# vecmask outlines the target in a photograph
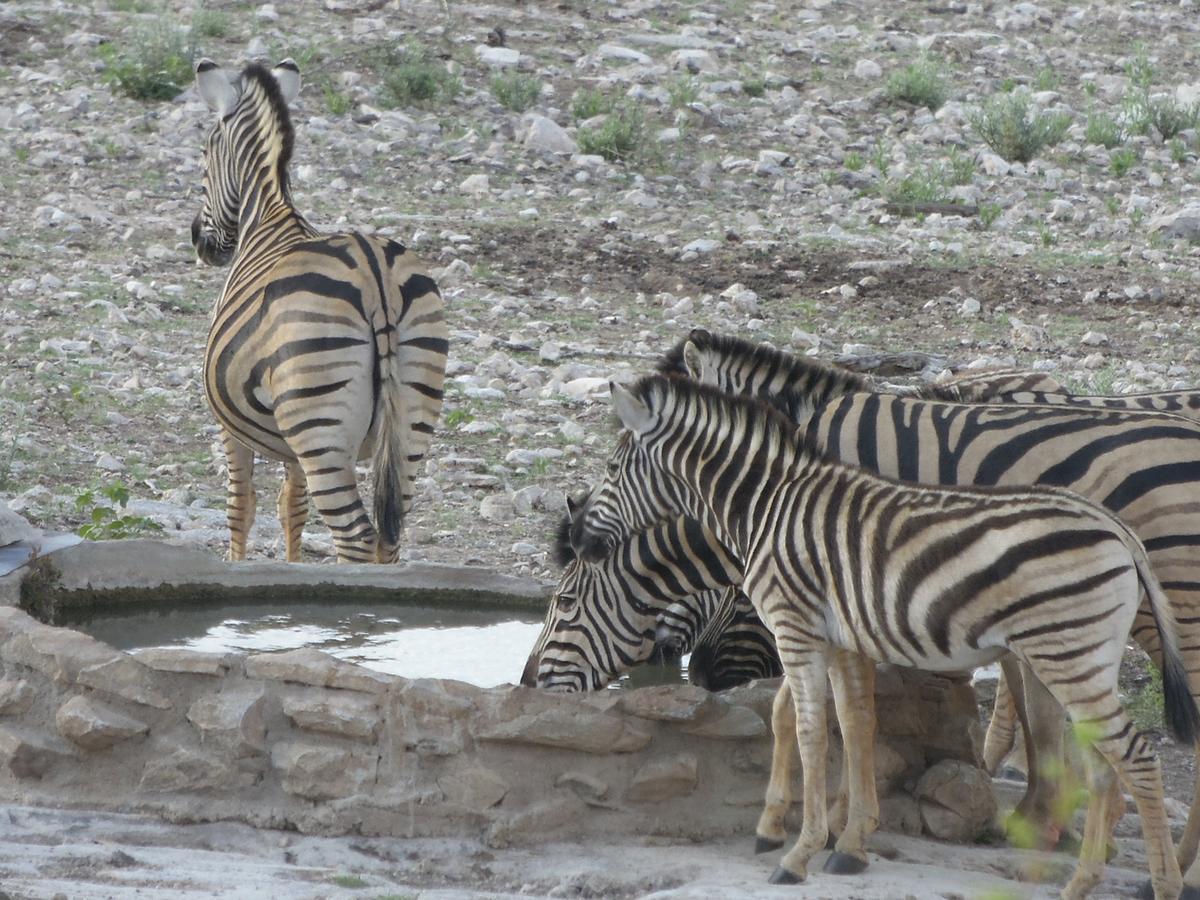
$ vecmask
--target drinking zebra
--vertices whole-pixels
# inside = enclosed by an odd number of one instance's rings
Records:
[[[289,58],[271,70],[252,63],[234,77],[206,58],[195,66],[198,91],[217,118],[207,138],[203,158],[203,205],[192,225],[192,240],[200,260],[213,265],[233,264],[212,318],[204,360],[205,393],[219,423],[228,466],[227,518],[231,534],[230,559],[243,560],[256,506],[252,480],[255,453],[284,462],[285,478],[277,501],[289,561],[297,560],[309,496],[332,533],[339,562],[395,561],[404,517],[411,506],[416,465],[428,449],[441,406],[448,335],[438,288],[411,253],[398,243],[353,232],[322,235],[294,208],[288,170],[295,138],[287,107],[300,90],[299,68]],[[355,463],[372,457],[374,525],[356,486]]]
[[[1049,485],[1070,488],[1120,515],[1142,539],[1184,632],[1183,651],[1194,695],[1200,694],[1200,620],[1189,611],[1200,606],[1200,562],[1191,550],[1200,543],[1200,422],[1173,414],[1090,408],[1087,404],[1032,405],[968,405],[855,391],[855,380],[813,371],[812,362],[760,345],[697,331],[665,357],[663,369],[685,371],[724,390],[764,397],[801,425],[809,439],[840,460],[891,477],[928,484]],[[1022,697],[1030,723],[1029,787],[1016,811],[1045,831],[1052,844],[1057,837],[1060,780],[1040,776],[1042,767],[1060,770],[1063,757],[1061,715],[1049,696],[1035,683],[1022,689],[1017,668],[1009,665],[1014,697]],[[1179,851],[1181,865],[1193,867],[1200,833],[1200,803],[1193,803]],[[1157,631],[1145,607],[1134,626],[1134,638],[1158,661]],[[1189,878],[1200,884],[1200,864]],[[1090,398],[1106,404],[1116,398]]]
[[[804,780],[804,829],[771,880],[784,883],[804,878],[812,855],[825,845],[826,677],[833,678],[834,701],[847,746],[860,758],[850,769],[849,820],[836,845],[835,868],[858,871],[867,862],[863,842],[878,820],[871,756],[873,724],[872,659],[937,671],[972,669],[1012,652],[1030,668],[1113,768],[1088,761],[1092,793],[1079,865],[1062,896],[1083,897],[1102,878],[1112,769],[1139,806],[1155,897],[1178,898],[1182,885],[1163,808],[1161,770],[1151,745],[1129,720],[1116,694],[1124,641],[1145,591],[1162,650],[1166,720],[1181,740],[1195,741],[1200,723],[1177,646],[1175,615],[1135,534],[1103,508],[1069,492],[1045,488],[952,488],[902,484],[834,461],[798,435],[793,422],[760,400],[732,396],[687,380],[654,375],[628,389],[613,385],[613,405],[625,430],[571,537],[582,559],[599,563],[633,531],[682,512],[707,522],[745,564],[744,589],[776,639],[795,709]]]
[[[691,647],[719,603],[732,570],[740,577],[740,569],[712,533],[688,517],[672,517],[629,537],[612,557],[595,566],[582,564],[574,555],[568,536],[572,521],[570,512],[560,525],[556,540],[556,556],[565,569],[552,597],[542,629],[524,667],[521,684],[559,691],[598,690],[638,663],[650,660],[656,650],[667,646],[675,657]]]

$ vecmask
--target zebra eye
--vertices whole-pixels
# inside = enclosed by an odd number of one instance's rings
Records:
[[[570,609],[578,599],[575,595],[567,593],[560,593],[555,596],[555,602],[558,609],[563,610]]]
[[[607,464],[607,471],[609,475],[615,475],[619,471],[620,465],[616,460],[610,460]]]

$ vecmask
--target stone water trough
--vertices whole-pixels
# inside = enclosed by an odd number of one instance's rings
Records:
[[[226,564],[203,552],[151,541],[83,543],[48,555],[0,579],[0,798],[9,802],[153,813],[178,822],[229,820],[319,834],[482,837],[495,847],[547,838],[642,834],[698,839],[753,832],[770,764],[769,713],[776,682],[759,683],[718,695],[684,684],[563,696],[510,685],[486,689],[457,681],[389,676],[312,649],[246,654],[159,648],[125,653],[79,631],[47,624],[68,613],[148,602],[203,603],[313,592],[440,602],[471,601],[545,608],[546,587],[478,569],[430,565],[341,567],[268,563]],[[979,727],[973,691],[968,683],[895,668],[877,678],[880,732],[876,756],[885,828],[955,839],[973,838],[993,813],[989,780],[978,767]],[[831,740],[831,777],[837,778],[842,746]],[[511,661],[515,681],[524,658]]]

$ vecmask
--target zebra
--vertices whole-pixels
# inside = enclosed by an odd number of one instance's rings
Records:
[[[706,529],[688,517],[673,517],[631,536],[610,559],[597,566],[585,565],[575,557],[568,538],[575,508],[569,504],[569,511],[560,524],[555,543],[557,560],[565,568],[549,605],[545,621],[520,677],[523,685],[558,691],[596,690],[604,687],[624,672],[667,647],[667,658],[687,651],[720,602],[731,571],[740,572],[724,546]]]
[[[236,77],[204,58],[195,67],[198,92],[217,118],[206,139],[203,158],[203,206],[192,224],[192,241],[200,260],[211,265],[233,264],[211,319],[204,360],[204,384],[208,401],[220,425],[228,472],[227,519],[231,534],[230,559],[243,560],[256,506],[252,479],[255,454],[284,462],[285,478],[277,501],[288,561],[297,561],[309,497],[330,529],[339,562],[396,561],[403,520],[411,506],[416,467],[428,449],[441,408],[448,335],[440,292],[419,261],[401,244],[356,233],[320,234],[293,205],[288,172],[295,137],[287,106],[300,90],[299,67],[289,58],[270,70],[259,64],[248,65]],[[358,492],[355,463],[372,457],[374,526]]]
[[[809,859],[826,844],[826,676],[831,677],[839,724],[857,759],[850,772],[849,819],[831,857],[832,871],[855,872],[866,866],[864,839],[878,822],[872,756],[874,660],[940,671],[971,669],[1012,653],[1030,668],[1111,765],[1088,763],[1092,793],[1079,865],[1062,896],[1085,897],[1102,877],[1113,769],[1138,803],[1155,897],[1178,898],[1183,886],[1163,807],[1161,770],[1150,741],[1133,727],[1117,696],[1118,671],[1127,635],[1145,592],[1162,648],[1166,721],[1181,740],[1196,741],[1200,720],[1177,644],[1175,615],[1136,535],[1104,508],[1068,491],[1051,488],[952,487],[906,484],[837,462],[796,430],[794,422],[757,398],[728,395],[710,386],[654,374],[628,388],[612,385],[613,407],[625,430],[572,533],[572,542],[584,561],[601,562],[630,533],[668,515],[687,514],[708,523],[745,565],[744,589],[776,640],[795,709],[804,780],[804,824],[800,837],[771,877],[776,884],[803,880]]]
[[[1103,504],[1130,524],[1144,543],[1185,633],[1183,648],[1194,695],[1200,695],[1200,619],[1190,612],[1200,606],[1200,565],[1191,551],[1200,541],[1200,423],[1176,414],[1098,409],[1086,406],[1021,404],[971,405],[856,391],[857,382],[836,372],[813,377],[810,363],[765,346],[700,332],[667,355],[661,367],[672,372],[680,369],[726,390],[765,398],[802,426],[808,438],[842,461],[888,476],[927,484],[1044,485],[1066,487]],[[1029,784],[1017,812],[1043,829],[1053,844],[1060,782],[1039,776],[1040,764],[1063,758],[1061,716],[1037,682],[1023,689],[1016,666],[1005,669],[1016,697],[1030,694],[1024,712],[1034,720],[1029,726]],[[1194,802],[1179,850],[1179,859],[1199,885],[1200,802]],[[1157,633],[1147,609],[1143,609],[1134,627],[1134,638],[1158,661]]]
[[[741,589],[730,587],[724,592],[715,610],[693,644],[687,670],[689,682],[711,691],[722,691],[758,679],[774,678],[784,674],[772,634],[759,617],[750,600]]]

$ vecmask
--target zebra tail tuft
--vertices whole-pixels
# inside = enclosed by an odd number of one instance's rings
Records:
[[[381,389],[382,417],[372,468],[374,487],[374,510],[376,526],[381,540],[392,546],[398,545],[403,527],[404,509],[403,495],[409,484],[408,460],[405,445],[409,431],[404,407],[403,386],[398,359],[393,355],[386,362],[390,369],[390,377],[384,381]]]
[[[1200,711],[1192,694],[1188,674],[1179,651],[1178,626],[1170,603],[1157,578],[1151,570],[1149,560],[1141,543],[1135,538],[1131,547],[1140,579],[1147,596],[1152,616],[1159,633],[1163,656],[1162,671],[1164,702],[1164,719],[1172,735],[1182,743],[1194,745],[1200,736]]]

